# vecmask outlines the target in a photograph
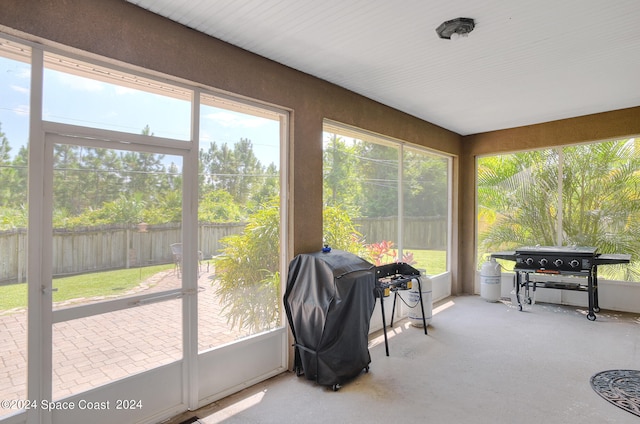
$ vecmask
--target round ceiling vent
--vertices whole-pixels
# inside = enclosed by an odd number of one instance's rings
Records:
[[[441,24],[436,30],[439,37],[445,39],[454,39],[460,36],[466,37],[475,27],[475,23],[473,19],[460,17],[452,20],[447,21]]]

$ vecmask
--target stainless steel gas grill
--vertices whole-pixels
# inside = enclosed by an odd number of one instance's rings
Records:
[[[592,321],[596,319],[595,313],[599,311],[597,273],[598,265],[630,263],[630,254],[599,254],[596,247],[575,247],[537,246],[533,247],[523,247],[513,251],[492,253],[493,258],[515,261],[515,279],[514,284],[519,310],[523,309],[520,290],[524,290],[524,301],[531,305],[535,300],[535,292],[537,287],[558,289],[584,291],[588,292],[588,300],[589,310],[587,318]],[[571,279],[564,281],[559,280],[551,281],[542,281],[538,278],[531,279],[530,274],[550,275],[564,275],[584,278]],[[531,290],[534,294],[532,299]]]

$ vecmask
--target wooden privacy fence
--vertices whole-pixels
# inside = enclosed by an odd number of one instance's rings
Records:
[[[100,226],[72,229],[74,230],[55,229],[53,233],[53,276],[60,276],[107,270],[169,263],[173,261],[170,244],[181,242],[181,229],[180,224],[149,225],[143,232],[136,226]],[[26,278],[26,257],[27,233],[24,228],[0,232],[0,283],[24,282]],[[418,218],[404,218],[404,249],[428,249],[441,250],[447,247],[447,219],[443,217],[422,217]],[[241,233],[246,223],[226,223],[222,224],[199,224],[198,250],[203,253],[204,258],[209,258],[219,253],[223,246],[219,241],[229,235]],[[397,217],[387,218],[357,218],[352,221],[365,238],[366,244],[387,240],[397,242]]]
[[[26,275],[26,261],[27,231],[23,228],[0,232],[0,282],[21,282],[25,281]]]
[[[181,242],[181,228],[179,224],[149,225],[145,231],[141,231],[135,226],[100,226],[72,229],[74,230],[55,229],[53,233],[52,247],[53,259],[53,276],[60,276],[105,270],[154,265],[174,262],[170,245]],[[26,257],[27,233],[25,228],[0,232],[0,283],[24,282],[26,278]],[[199,224],[199,243],[198,250],[203,253],[204,258],[209,258],[219,252],[222,247],[220,240],[229,235],[241,233],[244,228],[245,223],[231,223],[227,224]]]
[[[403,232],[403,249],[418,249],[443,250],[447,248],[447,217],[433,216],[435,217],[407,217],[403,218],[404,225]],[[352,220],[358,230],[364,237],[367,244],[379,242],[385,240],[394,242],[397,247],[398,241],[398,217],[385,217],[381,218],[357,218]]]

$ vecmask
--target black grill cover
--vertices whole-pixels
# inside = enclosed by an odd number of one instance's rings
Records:
[[[284,301],[285,310],[295,341],[295,366],[298,376],[302,371],[308,379],[317,381],[320,385],[336,385],[356,376],[369,365],[368,336],[371,316],[375,305],[375,270],[373,265],[359,257],[350,253],[338,250],[333,250],[327,253],[323,252],[297,255],[290,263]]]

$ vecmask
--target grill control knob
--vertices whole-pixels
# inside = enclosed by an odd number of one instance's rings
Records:
[[[555,266],[557,267],[561,267],[563,264],[564,263],[562,259],[556,259],[554,262]]]
[[[533,258],[530,257],[526,259],[525,262],[528,265],[532,265],[534,262]]]
[[[574,268],[577,268],[580,264],[580,263],[577,259],[573,259],[570,263],[570,266]]]
[[[548,261],[546,258],[542,258],[541,260],[540,258],[539,264],[543,267],[545,267],[547,265]]]

